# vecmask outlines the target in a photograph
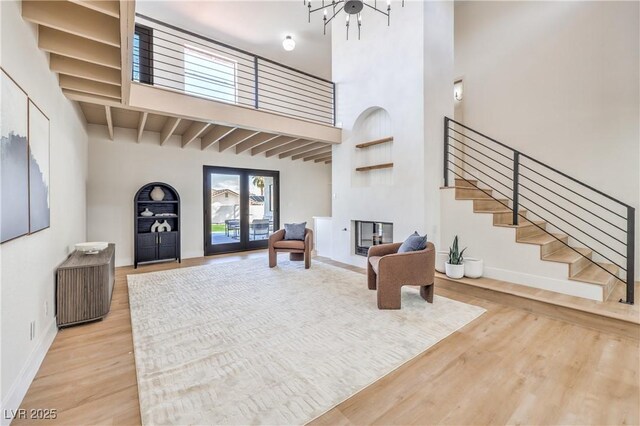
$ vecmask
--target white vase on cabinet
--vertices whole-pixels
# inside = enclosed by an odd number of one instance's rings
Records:
[[[161,201],[165,198],[165,193],[160,186],[155,186],[150,193],[150,196],[153,201]]]

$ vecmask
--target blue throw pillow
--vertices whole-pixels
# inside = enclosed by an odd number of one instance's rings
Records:
[[[300,223],[284,224],[285,233],[284,240],[304,240],[305,234],[306,222]]]
[[[427,245],[427,235],[421,237],[416,231],[405,240],[399,248],[398,253],[402,253],[414,251],[424,250]]]

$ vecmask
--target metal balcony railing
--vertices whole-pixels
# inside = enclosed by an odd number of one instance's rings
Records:
[[[137,14],[133,53],[133,81],[208,99],[280,114],[335,126],[335,84],[330,81],[189,31]]]
[[[444,185],[448,186],[450,177],[476,180],[493,191],[501,203],[513,213],[512,223],[517,225],[522,215],[521,210],[525,210],[544,221],[563,234],[567,235],[574,244],[591,249],[595,258],[586,258],[604,271],[626,284],[626,298],[620,301],[630,304],[634,304],[635,232],[635,211],[634,207],[532,157],[446,116],[444,122]],[[603,267],[597,260],[609,262],[619,268],[619,273],[615,273]],[[572,246],[562,241],[569,248],[586,257]],[[551,235],[556,236],[539,225],[533,224]]]

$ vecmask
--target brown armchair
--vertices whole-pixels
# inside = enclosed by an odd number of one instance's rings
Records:
[[[282,252],[290,252],[290,260],[295,261],[305,260],[305,269],[309,269],[311,264],[311,253],[313,249],[313,230],[306,228],[305,231],[304,241],[300,240],[284,240],[285,230],[281,229],[272,234],[269,238],[268,246],[269,248],[269,267],[272,268],[277,265],[277,253]]]
[[[401,286],[406,285],[420,286],[420,294],[428,303],[433,303],[435,264],[435,246],[429,241],[425,250],[402,253],[397,252],[402,243],[385,244],[370,247],[368,253],[367,269],[368,289],[377,290],[378,309],[401,309]]]

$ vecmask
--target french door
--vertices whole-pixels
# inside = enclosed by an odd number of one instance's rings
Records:
[[[204,247],[205,255],[266,248],[269,236],[279,228],[279,171],[272,171],[208,166],[203,167],[204,207]]]

